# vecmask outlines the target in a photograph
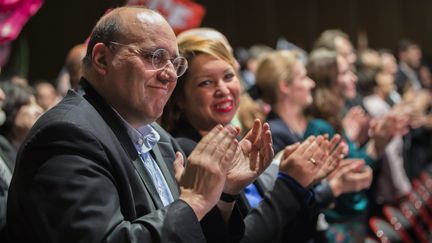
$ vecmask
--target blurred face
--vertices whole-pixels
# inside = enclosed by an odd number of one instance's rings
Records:
[[[378,85],[377,87],[382,94],[386,97],[394,90],[395,90],[394,77],[394,76],[390,74],[381,73],[377,75],[376,80],[376,81]]]
[[[421,64],[422,54],[421,50],[418,45],[413,45],[409,47],[406,52],[406,60],[407,64],[413,68],[419,68]]]
[[[353,48],[351,42],[347,39],[342,37],[337,37],[335,40],[335,47],[338,54],[339,55],[343,57],[351,68],[353,68],[356,61],[357,57],[353,50]]]
[[[356,89],[357,77],[351,70],[345,58],[339,56],[337,57],[338,69],[338,77],[337,79],[339,91],[342,92],[342,96],[347,100],[355,98],[355,97],[357,93]]]
[[[291,100],[293,103],[297,104],[302,108],[306,107],[312,103],[313,99],[311,94],[311,90],[315,87],[315,82],[307,76],[306,70],[302,62],[298,61],[294,64],[293,73],[293,78],[288,85],[288,89],[287,98]]]
[[[393,75],[396,74],[398,68],[396,58],[391,54],[387,53],[383,53],[381,56],[382,71],[389,74]]]
[[[36,87],[37,97],[37,102],[45,111],[49,109],[54,106],[57,102],[57,95],[55,90],[53,86],[46,84],[41,84]]]
[[[39,117],[43,112],[42,108],[35,102],[35,99],[31,99],[33,100],[28,104],[21,107],[18,111],[14,122],[14,126],[16,130],[19,134],[27,134]]]
[[[194,58],[190,64],[189,76],[184,87],[184,92],[185,96],[184,100],[180,102],[180,106],[184,111],[188,120],[194,127],[200,131],[210,131],[215,125],[220,124],[226,125],[233,119],[239,104],[240,82],[233,67],[228,63],[220,59],[204,54],[200,54]]]
[[[125,16],[125,20],[126,30],[129,34],[122,40],[118,40],[123,45],[116,45],[111,47],[105,46],[107,54],[107,64],[105,76],[104,93],[110,103],[122,116],[127,121],[134,127],[136,127],[153,122],[161,115],[164,107],[176,84],[177,76],[170,61],[165,68],[159,69],[155,69],[152,63],[151,56],[142,54],[153,52],[159,49],[165,49],[172,58],[178,56],[178,52],[175,35],[171,28],[161,16],[157,15],[146,15],[140,11],[136,11],[132,14]]]

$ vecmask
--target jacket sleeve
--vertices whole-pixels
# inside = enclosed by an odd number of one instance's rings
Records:
[[[288,184],[282,180],[278,178],[275,183],[273,190],[266,193],[260,205],[249,213],[244,220],[245,222],[245,236],[241,242],[279,242],[284,237],[286,229],[287,229],[303,220],[308,220],[308,207],[304,201],[304,195],[301,195]]]
[[[320,183],[313,187],[313,189],[315,197],[315,204],[312,210],[313,210],[314,214],[317,214],[322,212],[328,208],[333,202],[334,204],[335,198],[333,192],[328,182],[326,181],[321,181]]]
[[[182,200],[177,200],[164,208],[149,210],[147,214],[137,215],[138,210],[151,204],[151,199],[136,201],[130,198],[143,196],[132,194],[126,175],[134,176],[133,172],[126,173],[107,156],[107,148],[89,132],[71,124],[51,125],[49,133],[41,132],[37,134],[25,144],[17,165],[10,192],[8,212],[8,226],[13,225],[9,231],[13,239],[21,239],[16,242],[155,242],[205,242],[200,225],[191,207]],[[58,134],[62,134],[62,139],[58,139]],[[21,234],[24,227],[26,234]],[[131,161],[122,161],[123,164]]]

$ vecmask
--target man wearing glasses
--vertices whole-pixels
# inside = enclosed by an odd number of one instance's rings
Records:
[[[187,67],[187,61],[178,54],[175,34],[161,15],[150,10],[136,7],[124,7],[113,10],[98,22],[91,36],[84,62],[84,73],[79,91],[70,91],[60,103],[40,118],[21,148],[10,189],[7,220],[8,234],[12,242],[201,242],[209,241],[218,242],[236,241],[242,237],[244,226],[233,202],[220,202],[228,170],[238,147],[235,137],[239,131],[231,127],[218,126],[205,136],[188,158],[188,166],[183,170],[183,157],[172,138],[153,122],[160,116],[176,84],[177,78],[183,74]],[[271,139],[263,146],[268,148],[272,156]],[[225,200],[231,195],[224,195]]]

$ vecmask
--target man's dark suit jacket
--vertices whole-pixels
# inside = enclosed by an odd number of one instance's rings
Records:
[[[11,242],[188,242],[205,242],[204,232],[191,207],[183,201],[178,199],[168,206],[164,207],[150,178],[124,126],[116,113],[91,86],[83,79],[81,92],[70,91],[62,101],[38,120],[20,149],[8,199],[7,226]],[[173,174],[172,163],[178,150],[172,138],[157,125],[151,124],[160,134],[160,141],[151,152],[159,166],[175,199],[180,195]],[[214,230],[218,235],[212,237],[219,241],[225,241],[223,227]],[[218,218],[205,222],[220,222]]]

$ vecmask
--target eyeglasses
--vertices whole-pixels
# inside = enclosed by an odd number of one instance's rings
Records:
[[[177,77],[182,76],[186,71],[188,67],[188,63],[185,57],[178,56],[173,59],[166,49],[158,49],[154,51],[150,51],[143,49],[138,48],[134,45],[124,44],[116,42],[110,42],[110,44],[128,47],[134,50],[135,53],[147,61],[152,63],[154,69],[157,70],[165,69],[169,65],[169,61],[170,61],[175,71]]]

